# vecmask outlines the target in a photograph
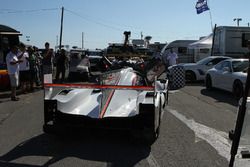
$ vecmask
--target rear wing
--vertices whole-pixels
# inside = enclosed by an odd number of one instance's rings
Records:
[[[153,86],[136,86],[120,85],[105,85],[89,84],[59,84],[45,83],[44,86],[46,88],[56,87],[59,88],[67,88],[84,89],[115,89],[124,90],[122,89],[131,90],[141,90],[150,91],[154,91],[155,87]]]

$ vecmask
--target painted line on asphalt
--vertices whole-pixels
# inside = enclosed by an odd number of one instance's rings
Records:
[[[160,166],[152,154],[151,152],[147,158],[147,161],[150,167],[160,167]]]
[[[219,131],[196,122],[192,119],[188,119],[183,115],[179,113],[175,110],[171,109],[168,108],[167,110],[177,118],[185,124],[192,130],[194,131],[196,140],[197,142],[197,137],[204,140],[217,150],[218,154],[224,157],[229,161],[230,160],[230,156],[231,142],[227,138],[228,134],[222,131]]]

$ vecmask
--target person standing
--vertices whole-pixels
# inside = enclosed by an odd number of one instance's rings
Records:
[[[169,67],[177,64],[178,63],[177,59],[178,61],[178,56],[173,50],[173,48],[170,48],[170,52],[166,52],[165,50],[165,53],[164,53],[162,58],[163,60],[164,65],[165,63],[165,68],[166,78],[169,78],[169,69],[168,69]]]
[[[42,62],[43,58],[39,52],[38,48],[34,46],[33,45],[34,54],[36,57],[37,68],[36,81],[36,86],[40,86],[42,82],[43,77],[42,70],[43,66],[42,68]]]
[[[23,62],[21,61],[23,60],[19,60],[17,56],[18,52],[18,47],[15,45],[13,45],[12,47],[11,45],[10,52],[7,54],[6,59],[8,74],[10,79],[11,89],[11,100],[14,101],[18,101],[19,99],[16,95],[16,88],[18,87],[19,83],[19,63]]]
[[[34,90],[34,83],[36,80],[38,76],[37,75],[37,59],[34,53],[34,51],[32,47],[28,47],[29,60],[30,70],[30,81],[29,79],[30,85],[30,91],[33,92]]]
[[[29,59],[29,55],[27,51],[26,52],[26,47],[22,42],[20,45],[20,51],[22,51],[18,53],[18,59],[22,60],[23,61],[19,64],[20,76],[20,85],[23,93],[28,93],[28,90],[30,78],[30,70]]]
[[[61,78],[61,82],[64,82],[65,76],[66,66],[67,58],[66,53],[64,49],[61,49],[61,53],[60,51],[59,55],[57,59],[56,68],[56,82],[60,81],[59,80],[60,73],[61,74],[62,74]]]
[[[170,50],[170,54],[169,52],[167,55],[168,66],[172,66],[177,64],[178,63],[177,59],[178,61],[178,55],[174,52],[173,51],[172,47]]]
[[[157,45],[155,50],[152,56],[154,60],[160,60],[161,62],[161,51],[160,46]]]
[[[43,74],[52,74],[52,70],[53,66],[52,67],[52,62],[54,55],[53,56],[53,51],[54,50],[50,49],[50,45],[47,41],[45,44],[45,49],[42,54],[43,60]]]

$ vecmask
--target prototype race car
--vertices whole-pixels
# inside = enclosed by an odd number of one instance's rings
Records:
[[[100,84],[45,84],[44,117],[44,132],[51,133],[62,130],[64,131],[70,127],[112,129],[129,130],[136,137],[142,138],[148,143],[152,143],[159,135],[159,131],[161,122],[162,112],[165,105],[168,94],[168,80],[156,80],[153,86],[149,86],[146,78],[131,68],[126,68],[103,74],[100,78]]]

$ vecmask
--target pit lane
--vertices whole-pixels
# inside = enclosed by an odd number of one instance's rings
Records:
[[[216,166],[221,167],[229,165],[227,159],[221,155],[217,149],[207,141],[196,134],[195,129],[191,128],[169,110],[174,110],[183,116],[188,120],[192,120],[200,125],[214,129],[217,132],[222,132],[226,134],[228,130],[232,129],[236,118],[237,102],[230,93],[218,90],[207,91],[201,83],[190,84],[181,90],[170,92],[169,102],[169,106],[165,108],[165,112],[162,121],[160,137],[151,147],[132,142],[127,134],[120,132],[107,132],[101,131],[97,132],[89,131],[85,131],[73,136],[67,135],[59,137],[51,135],[47,135],[42,132],[43,116],[43,91],[38,91],[34,93],[26,95],[21,95],[21,101],[14,103],[5,98],[0,99],[0,110],[2,121],[0,127],[0,166],[98,166],[171,166]],[[225,140],[228,137],[224,136]]]

